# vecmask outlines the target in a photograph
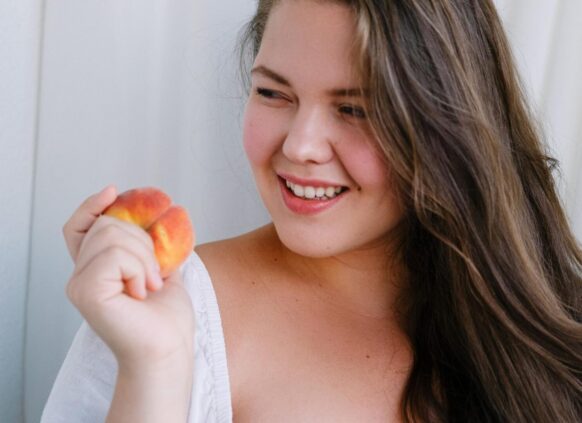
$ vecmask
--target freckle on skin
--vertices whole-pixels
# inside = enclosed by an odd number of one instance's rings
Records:
[[[367,358],[369,359],[370,357],[371,356],[367,354],[366,357]]]

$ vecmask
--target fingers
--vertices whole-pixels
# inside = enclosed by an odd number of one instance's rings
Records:
[[[120,246],[108,246],[104,251],[92,257],[82,270],[72,276],[67,286],[67,295],[73,304],[85,313],[90,314],[96,310],[98,305],[117,296],[125,290],[130,295],[137,299],[144,300],[147,295],[145,288],[146,273],[142,261],[132,252]]]
[[[100,216],[83,240],[77,258],[74,275],[84,273],[87,267],[97,256],[108,253],[111,248],[117,247],[132,254],[141,264],[145,276],[143,281],[129,283],[128,288],[133,283],[141,283],[139,290],[145,292],[146,288],[152,291],[156,291],[164,285],[161,278],[151,239],[147,233],[137,226],[106,216]]]
[[[117,196],[116,188],[112,185],[109,185],[101,191],[87,198],[77,209],[65,224],[62,229],[66,244],[73,261],[77,258],[79,247],[85,235],[95,221],[108,206],[113,203]]]
[[[84,237],[78,249],[78,255],[84,248],[85,244],[90,243],[91,238],[105,229],[114,233],[109,235],[114,238],[116,237],[117,230],[125,232],[128,236],[132,236],[134,237],[144,244],[145,247],[153,251],[154,247],[152,238],[147,232],[138,226],[110,216],[99,216]],[[112,237],[107,239],[113,241]]]

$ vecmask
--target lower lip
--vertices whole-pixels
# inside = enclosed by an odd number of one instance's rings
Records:
[[[306,215],[312,215],[324,211],[337,204],[343,198],[347,191],[343,192],[331,199],[327,200],[308,200],[300,198],[292,194],[286,186],[285,180],[277,176],[280,186],[284,203],[294,213]]]

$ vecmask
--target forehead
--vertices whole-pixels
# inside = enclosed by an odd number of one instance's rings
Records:
[[[292,83],[294,79],[307,79],[330,83],[351,80],[353,64],[351,58],[355,37],[355,20],[352,10],[344,5],[329,1],[299,0],[281,0],[272,10],[265,29],[255,65],[264,65],[289,77]]]

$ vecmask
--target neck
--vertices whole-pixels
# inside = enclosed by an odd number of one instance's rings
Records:
[[[406,278],[406,273],[400,261],[391,259],[385,244],[371,246],[328,257],[320,258],[307,257],[299,255],[290,250],[278,241],[280,253],[288,265],[291,272],[295,273],[322,302],[341,313],[363,319],[395,322],[398,316],[396,302],[402,291]],[[269,225],[269,229],[274,237],[278,239],[273,225]]]

